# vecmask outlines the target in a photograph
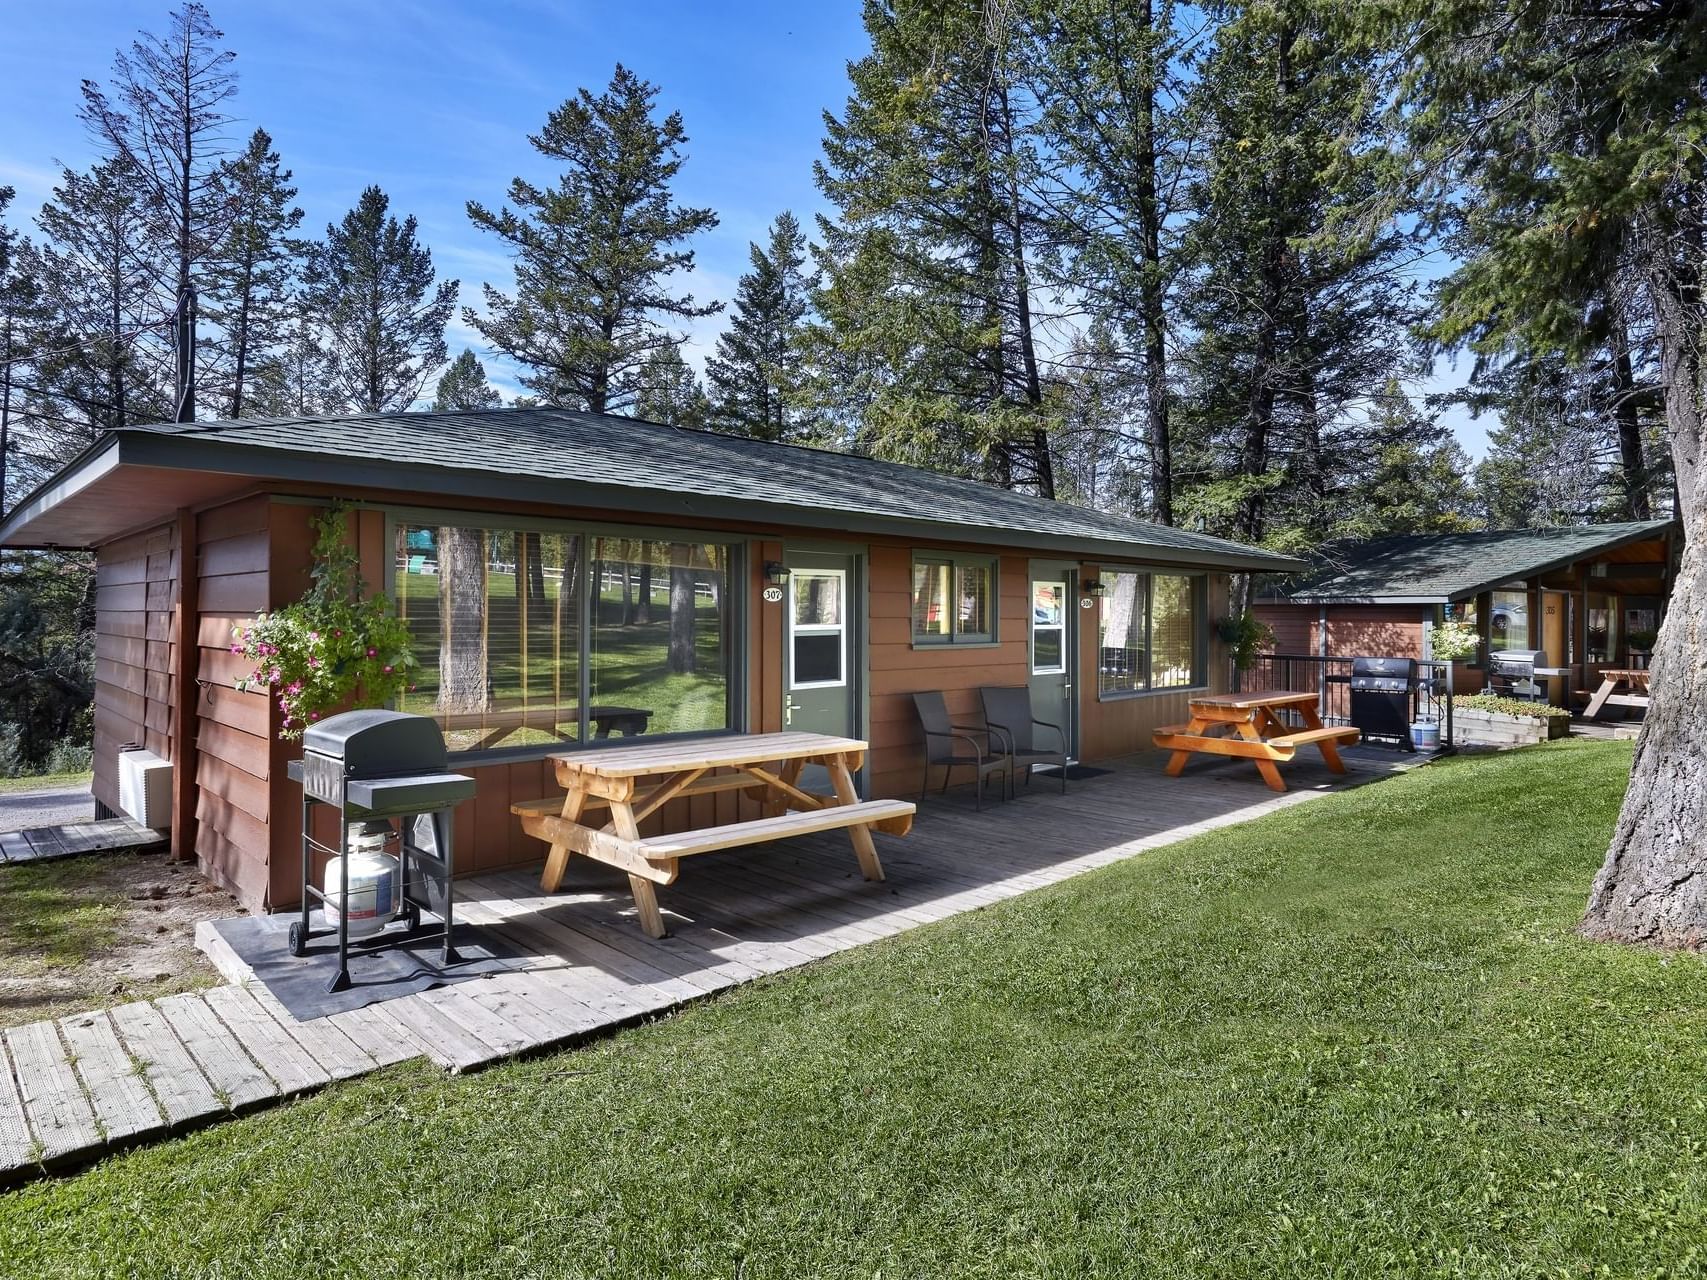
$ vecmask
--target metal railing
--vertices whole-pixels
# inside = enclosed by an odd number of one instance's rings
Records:
[[[1315,655],[1261,654],[1244,670],[1233,669],[1231,689],[1247,693],[1287,691],[1315,693],[1318,698],[1318,711],[1326,725],[1346,725],[1350,723],[1350,682],[1353,658]],[[1446,696],[1446,662],[1418,662],[1419,682],[1412,700],[1411,720],[1440,723],[1442,746],[1452,741],[1451,711]],[[1457,694],[1475,691],[1458,689]]]

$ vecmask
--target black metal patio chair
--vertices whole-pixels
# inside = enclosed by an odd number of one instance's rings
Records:
[[[991,774],[1006,772],[1008,789],[1012,786],[1011,761],[1005,752],[996,752],[994,740],[980,742],[978,734],[991,740],[992,736],[983,726],[955,724],[951,722],[942,692],[916,692],[912,696],[925,735],[925,746],[920,797],[922,801],[928,789],[931,767],[940,766],[944,769],[942,792],[946,793],[954,767],[970,767],[976,770],[976,806],[981,810],[986,778]]]
[[[1066,734],[1061,726],[1038,719],[1033,713],[1028,686],[1013,687],[981,687],[980,694],[985,720],[994,736],[1001,741],[1010,759],[1009,786],[1013,787],[1016,769],[1023,765],[1026,785],[1029,786],[1033,763],[1053,763],[1060,767],[1061,791],[1065,795],[1068,763]],[[1036,733],[1037,729],[1051,730],[1060,744],[1059,749],[1042,745]]]

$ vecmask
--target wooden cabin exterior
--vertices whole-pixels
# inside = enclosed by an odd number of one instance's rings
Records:
[[[428,684],[412,708],[442,719],[457,768],[478,780],[477,798],[457,812],[458,871],[472,874],[539,861],[543,851],[509,807],[556,791],[549,756],[592,738],[599,703],[620,702],[606,746],[642,732],[761,732],[804,727],[859,736],[871,744],[862,786],[874,798],[919,792],[923,744],[910,694],[942,690],[957,721],[977,721],[980,685],[1031,685],[1039,715],[1065,722],[1075,757],[1089,761],[1148,749],[1152,728],[1183,719],[1191,692],[1226,688],[1229,665],[1211,624],[1225,613],[1229,572],[1287,567],[1279,557],[1212,538],[1126,521],[909,468],[596,416],[517,410],[479,415],[407,415],[262,425],[257,447],[242,447],[251,424],[123,430],[22,505],[0,527],[4,546],[93,546],[98,583],[94,794],[99,805],[117,810],[119,750],[141,745],[173,763],[172,847],[255,910],[280,910],[298,900],[300,792],[285,771],[300,745],[280,739],[281,711],[269,695],[236,687],[252,665],[232,649],[234,627],[301,598],[309,584],[315,518],[340,508],[366,583],[385,589],[419,634],[427,667],[442,649],[451,530],[479,532],[482,652],[492,710],[442,715]],[[636,589],[661,610],[660,591],[691,591],[689,632],[699,665],[682,677],[634,677],[626,652]],[[597,449],[653,451],[653,485],[609,486],[545,474],[536,447],[567,429],[579,474],[597,474]],[[663,829],[747,818],[737,792],[680,799],[651,820]],[[807,489],[811,507],[727,494],[758,469],[756,481]],[[402,425],[441,460],[423,469],[380,435]],[[464,450],[498,450],[514,444],[513,471],[475,470]]]

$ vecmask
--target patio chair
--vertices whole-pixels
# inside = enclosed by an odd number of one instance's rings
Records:
[[[1003,742],[1010,759],[1009,783],[1011,787],[1019,764],[1025,765],[1025,780],[1028,787],[1034,761],[1057,764],[1061,772],[1061,791],[1065,795],[1068,763],[1066,735],[1061,726],[1038,719],[1033,714],[1028,686],[1014,687],[982,687],[980,693],[985,719],[992,733]],[[1059,743],[1059,748],[1042,745],[1036,732],[1039,728],[1050,731]]]
[[[951,723],[942,692],[916,692],[912,696],[925,736],[924,763],[921,782],[920,800],[928,790],[930,769],[934,766],[942,766],[944,770],[942,791],[946,793],[953,767],[973,767],[976,771],[976,806],[981,810],[986,778],[992,773],[1007,772],[1007,787],[1012,786],[1011,761],[1005,752],[995,752],[995,741],[980,742],[977,735],[991,736],[984,727]]]

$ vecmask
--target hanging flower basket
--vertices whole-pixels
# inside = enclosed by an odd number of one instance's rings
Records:
[[[315,519],[313,586],[300,601],[234,627],[231,651],[253,663],[251,673],[235,682],[240,691],[261,691],[274,699],[280,713],[279,738],[297,740],[309,724],[346,707],[375,707],[393,704],[412,684],[415,665],[408,629],[383,593],[369,594],[358,572],[357,554],[345,539],[346,523],[342,508],[334,508]]]

